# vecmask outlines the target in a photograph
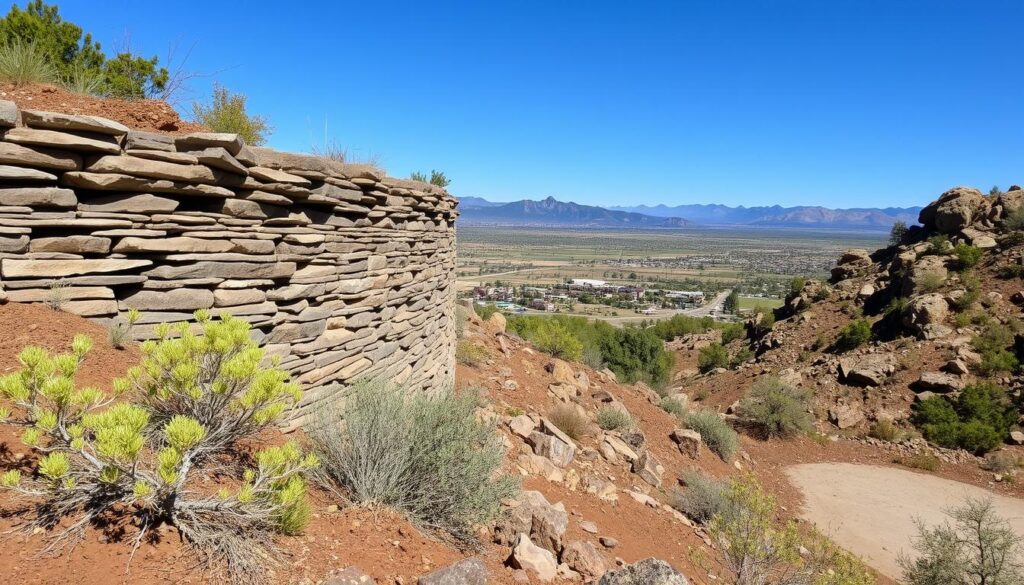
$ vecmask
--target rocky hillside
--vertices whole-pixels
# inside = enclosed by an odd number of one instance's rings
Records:
[[[757,357],[731,370],[721,369],[700,375],[694,367],[698,350],[715,340],[696,337],[676,341],[682,364],[674,382],[691,396],[707,396],[706,401],[729,412],[757,378],[770,374],[813,394],[820,431],[864,438],[895,450],[917,452],[953,442],[943,437],[928,448],[920,435],[923,425],[918,411],[941,403],[927,399],[941,397],[957,409],[962,390],[988,381],[1005,390],[1001,408],[1019,410],[1021,387],[1019,362],[1024,343],[1021,306],[1024,301],[1024,237],[1021,210],[1024,205],[1024,192],[1016,187],[1001,195],[987,197],[976,189],[957,187],[922,209],[919,223],[903,234],[898,244],[873,252],[852,249],[840,257],[829,282],[797,280],[785,306],[775,312],[773,325],[760,326],[761,315],[747,324],[748,338],[731,342],[734,347],[749,343]],[[1024,443],[1015,415],[1013,423],[999,442]],[[939,449],[939,455],[947,461],[972,457],[965,451]],[[867,435],[897,437],[903,440],[882,441]],[[931,427],[932,438],[940,435]]]

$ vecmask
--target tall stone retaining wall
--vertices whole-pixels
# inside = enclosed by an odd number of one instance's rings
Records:
[[[107,119],[17,109],[13,103],[0,100],[0,294],[14,302],[56,302],[68,311],[99,320],[122,320],[131,308],[143,313],[132,334],[141,339],[153,337],[158,322],[191,320],[194,309],[226,312],[252,322],[254,336],[307,390],[300,414],[343,391],[345,382],[363,376],[383,376],[416,389],[450,381],[454,368],[454,225],[457,201],[442,189],[425,183],[387,178],[377,168],[245,146],[237,135],[208,133],[174,136],[134,131]]]

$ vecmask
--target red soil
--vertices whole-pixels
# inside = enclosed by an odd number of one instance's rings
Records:
[[[164,101],[148,99],[138,100],[123,100],[111,98],[102,98],[70,92],[60,87],[51,85],[38,85],[16,86],[9,84],[0,84],[0,99],[13,101],[22,109],[30,109],[74,114],[95,115],[119,122],[133,129],[171,133],[186,133],[206,130],[203,126],[192,122],[183,121],[175,110]]]

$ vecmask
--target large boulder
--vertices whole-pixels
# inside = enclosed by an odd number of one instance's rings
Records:
[[[915,298],[910,302],[903,317],[903,324],[919,334],[924,333],[927,326],[941,324],[945,322],[949,312],[949,306],[944,296],[938,293],[929,293]]]
[[[689,585],[688,580],[664,561],[652,558],[648,558],[626,566],[621,569],[604,573],[597,585]]]
[[[839,362],[839,371],[844,380],[850,384],[860,386],[881,386],[889,376],[895,372],[895,362],[890,354],[871,354],[865,356],[842,358]]]
[[[586,581],[591,581],[603,575],[606,570],[606,563],[603,557],[591,543],[580,541],[574,541],[565,545],[562,552],[561,561],[574,571],[582,575]]]
[[[554,555],[548,550],[535,545],[526,534],[519,534],[515,542],[509,564],[515,568],[535,573],[538,579],[543,582],[553,581],[557,573],[557,563]]]
[[[495,543],[506,545],[511,545],[520,534],[526,534],[539,544],[554,553],[560,552],[561,540],[568,526],[568,515],[562,502],[551,505],[540,491],[524,490],[517,498],[515,502],[495,528]]]
[[[903,282],[903,295],[910,295],[916,292],[929,292],[925,288],[932,285],[936,282],[945,282],[949,274],[946,264],[946,260],[941,256],[935,255],[927,255],[916,261],[907,272]]]
[[[942,393],[956,392],[964,389],[964,382],[962,377],[951,373],[930,371],[928,372],[922,372],[918,380],[915,385],[917,389],[927,391]]]
[[[925,228],[937,231],[944,234],[953,234],[966,227],[970,227],[975,220],[985,216],[991,203],[977,189],[962,187],[956,187],[946,192],[935,201],[922,209],[919,215],[919,221]]]

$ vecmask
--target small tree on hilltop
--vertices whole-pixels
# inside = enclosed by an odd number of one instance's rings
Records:
[[[739,311],[739,295],[734,289],[726,298],[724,302],[723,307],[724,311],[728,313],[735,314]]]
[[[215,323],[202,311],[195,314],[203,335],[192,334],[187,323],[174,327],[164,324],[158,328],[158,339],[142,343],[143,362],[115,383],[112,397],[95,388],[76,388],[73,379],[92,344],[86,336],[76,336],[70,353],[54,356],[35,346],[19,353],[20,371],[0,378],[0,392],[14,407],[0,413],[23,427],[22,441],[40,454],[35,475],[28,477],[13,469],[0,476],[0,486],[35,500],[37,515],[29,527],[59,528],[46,550],[55,550],[81,539],[86,527],[106,515],[132,515],[139,529],[134,542],[136,548],[149,531],[163,523],[174,525],[205,562],[224,561],[234,581],[252,580],[265,573],[264,562],[274,557],[268,543],[273,532],[294,533],[302,530],[308,515],[303,474],[317,464],[315,457],[303,455],[293,442],[255,452],[255,466],[239,471],[237,484],[214,493],[198,488],[197,476],[213,467],[225,469],[224,454],[236,448],[239,441],[267,427],[300,398],[300,391],[280,369],[260,367],[264,352],[250,339],[248,323],[226,316]]]
[[[892,246],[900,245],[904,237],[908,230],[908,227],[904,221],[897,221],[893,223],[890,231],[889,240],[889,245]]]
[[[413,180],[427,183],[444,188],[450,184],[450,180],[442,171],[432,170],[429,176],[422,172],[414,171],[410,174],[410,179]]]
[[[998,516],[991,500],[968,499],[963,505],[946,512],[952,521],[930,528],[918,519],[918,533],[914,545],[919,555],[915,560],[901,555],[900,563],[904,571],[904,578],[909,585],[1012,585],[1024,582],[1024,550],[1021,539],[1004,519]]]

